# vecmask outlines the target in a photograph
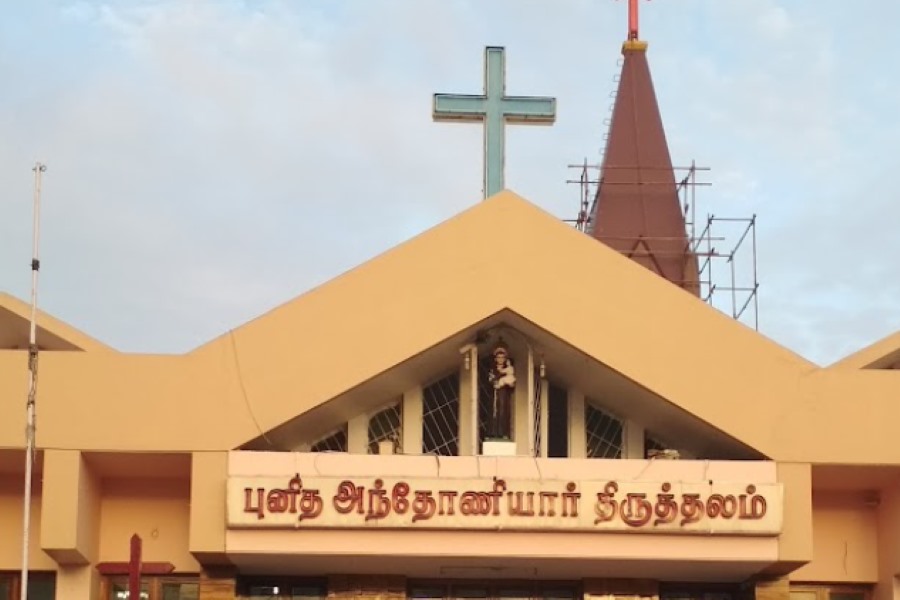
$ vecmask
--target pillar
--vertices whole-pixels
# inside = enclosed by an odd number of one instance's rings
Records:
[[[100,591],[100,577],[95,567],[90,565],[71,567],[60,566],[56,575],[56,598],[68,600],[93,600],[99,597]]]
[[[406,600],[406,579],[401,576],[378,576],[341,575],[328,577],[328,600]]]
[[[43,487],[41,502],[40,547],[60,565],[86,565],[96,560],[99,546],[100,489],[99,482],[87,465],[81,452],[76,450],[46,450],[44,454],[43,477]]]
[[[198,600],[234,600],[237,598],[236,581],[236,574],[233,568],[224,568],[220,569],[209,569],[203,570],[200,574]]]
[[[568,389],[568,412],[569,432],[568,439],[569,443],[568,454],[569,458],[586,458],[587,453],[585,419],[585,404],[584,395],[580,390]]]
[[[790,600],[790,589],[788,577],[762,579],[755,582],[755,600]]]
[[[463,456],[470,456],[479,454],[480,450],[478,430],[478,404],[477,397],[478,357],[477,348],[473,347],[469,351],[470,360],[468,369],[463,366],[459,371],[459,448],[458,455]]]
[[[659,586],[658,581],[634,579],[585,579],[584,584],[584,600],[659,600]]]
[[[194,452],[192,456],[191,471],[189,549],[200,562],[204,563],[225,561],[226,487],[228,452]]]
[[[348,442],[348,453],[353,454],[368,454],[368,435],[369,415],[365,413],[356,416],[348,421],[347,444]]]
[[[423,445],[422,441],[423,433],[422,429],[423,417],[423,390],[420,385],[403,393],[402,408],[402,454],[422,455]]]
[[[623,452],[622,458],[627,459],[645,459],[644,442],[645,431],[643,426],[630,420],[625,420],[623,430]]]

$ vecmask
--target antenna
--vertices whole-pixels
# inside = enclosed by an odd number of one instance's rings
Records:
[[[35,174],[33,208],[33,241],[31,267],[32,274],[30,328],[28,352],[29,386],[26,407],[27,412],[26,423],[26,469],[24,487],[23,528],[23,554],[20,593],[21,600],[27,600],[30,527],[30,518],[32,483],[32,477],[35,449],[36,413],[35,409],[38,359],[38,347],[36,341],[37,295],[38,275],[40,267],[39,252],[41,182],[42,173],[46,171],[46,165],[36,161],[33,170]]]

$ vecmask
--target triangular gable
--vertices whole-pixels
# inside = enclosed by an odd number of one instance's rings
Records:
[[[40,349],[52,351],[112,351],[110,347],[38,309],[36,339]],[[7,293],[0,292],[0,349],[28,349],[31,309],[28,304]]]
[[[829,368],[860,369],[871,369],[875,370],[892,369],[900,369],[900,330],[832,364]]]
[[[773,417],[797,395],[802,377],[817,367],[730,318],[510,192],[503,192],[363,265],[253,321],[196,352],[227,352],[232,343],[239,350],[244,385],[262,431],[270,430],[417,355],[472,324],[508,308],[586,354],[767,456],[778,457],[781,441],[773,429]],[[237,440],[237,447],[251,439]]]
[[[432,388],[445,386],[445,380],[451,379],[457,395],[469,370],[463,369],[460,349],[481,340],[480,359],[487,360],[491,339],[504,338],[518,361],[517,376],[524,385],[528,377],[526,346],[531,349],[544,365],[542,385],[577,393],[581,402],[621,423],[627,422],[639,425],[655,438],[668,443],[666,447],[686,451],[689,455],[721,460],[732,459],[760,459],[760,453],[667,401],[596,360],[585,356],[577,349],[510,310],[504,310],[431,347],[419,355],[392,368],[253,440],[246,448],[262,450],[308,449],[318,441],[322,447],[318,451],[346,451],[347,425],[350,420],[361,417],[367,421],[402,402],[404,392],[410,391],[411,382],[422,387],[423,396],[427,398]],[[471,395],[455,396],[459,404],[472,403]],[[418,454],[423,448],[403,448],[406,453]],[[404,425],[422,427],[421,421]],[[456,414],[451,421],[462,418]]]

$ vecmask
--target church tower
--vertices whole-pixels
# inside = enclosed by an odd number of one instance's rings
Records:
[[[637,0],[630,0],[629,17],[629,36],[622,48],[624,59],[604,156],[600,171],[600,180],[590,217],[589,234],[628,257],[695,295],[699,295],[698,261],[691,249],[686,230],[685,218],[680,205],[672,163],[647,59],[647,43],[638,39]]]

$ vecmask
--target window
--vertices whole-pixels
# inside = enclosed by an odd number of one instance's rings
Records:
[[[141,579],[141,591],[140,596],[141,600],[197,600],[199,596],[199,582],[196,576],[168,576],[166,577],[145,577]],[[130,600],[128,577],[105,578],[102,583],[101,596],[102,600]]]
[[[790,593],[791,600],[867,600],[871,597],[870,588],[863,586],[831,585],[801,584],[791,584]]]
[[[348,448],[347,431],[345,424],[343,427],[331,433],[314,443],[311,447],[311,452],[347,452]]]
[[[447,456],[458,456],[459,444],[459,373],[453,373],[423,389],[423,453]]]
[[[622,421],[600,409],[588,400],[585,404],[585,421],[587,448],[586,457],[593,458],[618,459],[622,458],[623,448],[623,425]]]
[[[33,572],[29,574],[28,585],[28,600],[54,600],[56,583],[55,573],[37,572]],[[4,572],[0,572],[0,600],[19,600],[20,594],[20,573]]]

